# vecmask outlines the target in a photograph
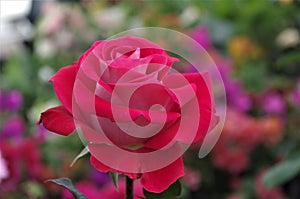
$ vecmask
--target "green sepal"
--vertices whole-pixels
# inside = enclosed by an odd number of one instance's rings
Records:
[[[109,176],[110,176],[117,191],[119,191],[118,180],[118,174],[115,172],[109,172]]]
[[[72,162],[70,166],[72,167],[79,159],[83,157],[89,153],[89,151],[88,147],[85,147],[75,158]]]

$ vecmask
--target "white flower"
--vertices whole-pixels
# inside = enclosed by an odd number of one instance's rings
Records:
[[[277,36],[277,37],[276,41],[278,46],[282,48],[294,47],[300,43],[300,36],[298,30],[294,28],[289,28],[284,30]]]
[[[43,81],[44,82],[48,82],[49,79],[53,76],[55,72],[54,69],[49,66],[44,66],[40,68],[38,72],[38,75],[39,79]]]
[[[38,40],[36,44],[36,51],[37,55],[38,55],[43,58],[49,58],[53,57],[56,52],[57,52],[58,48],[57,46],[52,40],[48,39],[40,39],[42,40]]]
[[[198,20],[200,16],[200,12],[194,7],[187,7],[182,13],[180,16],[180,22],[183,27],[186,27],[192,24]]]
[[[2,156],[1,151],[0,152],[0,183],[1,183],[3,179],[7,178],[9,176],[9,172],[5,161]]]
[[[111,7],[104,10],[102,10],[97,13],[96,12],[96,17],[95,17],[99,27],[102,28],[100,29],[106,31],[111,30],[115,30],[122,27],[124,25],[126,17],[127,14],[125,9],[121,7],[118,7],[114,6],[116,7]]]

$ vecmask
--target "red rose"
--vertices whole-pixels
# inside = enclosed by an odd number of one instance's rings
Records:
[[[211,124],[215,119],[213,103],[210,93],[211,82],[208,74],[193,73],[187,74],[177,74],[171,67],[174,62],[178,63],[179,59],[171,57],[160,47],[142,38],[128,37],[95,42],[75,63],[59,70],[50,80],[54,85],[54,89],[63,106],[52,108],[41,114],[41,122],[49,130],[62,135],[68,135],[74,131],[76,127],[80,129],[88,145],[91,155],[91,164],[100,171],[105,172],[113,171],[114,172],[123,173],[133,179],[141,179],[142,187],[151,192],[160,192],[166,189],[179,178],[184,175],[184,168],[181,156],[183,151],[192,143],[197,142],[205,136]]]

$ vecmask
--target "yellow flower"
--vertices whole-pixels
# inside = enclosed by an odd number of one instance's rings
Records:
[[[232,38],[228,43],[228,48],[229,52],[238,64],[239,63],[243,62],[244,60],[255,59],[259,58],[262,54],[262,52],[261,48],[252,41],[251,40],[251,39],[245,36],[239,36]]]

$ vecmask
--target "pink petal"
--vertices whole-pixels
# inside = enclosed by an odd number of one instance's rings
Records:
[[[71,113],[72,111],[72,97],[73,87],[75,80],[77,72],[77,64],[74,64],[69,66],[61,68],[49,81],[53,82],[55,92],[58,98],[66,109]]]
[[[116,172],[116,170],[105,165],[99,161],[93,156],[90,157],[90,162],[94,168],[101,172],[105,172],[103,173],[110,172]]]
[[[154,136],[150,139],[144,144],[144,147],[154,149],[159,149],[169,144],[173,140],[177,133],[180,122],[180,120],[176,120],[178,121],[175,121],[175,124],[171,124],[161,130],[158,134]]]
[[[163,117],[159,115],[164,113],[158,111],[152,115],[156,115],[156,117],[150,118],[148,110],[141,110],[113,104],[102,99],[97,96],[95,96],[95,107],[97,116],[98,116],[111,119],[112,121],[125,122],[134,121],[138,119],[138,118],[142,116],[143,117],[149,122],[160,123],[158,122],[162,122],[158,119]],[[176,112],[167,112],[166,122],[168,122],[172,121],[180,116],[180,114]],[[130,118],[129,119],[125,113],[126,112],[128,112],[128,110],[130,114]],[[112,109],[112,105],[114,108],[114,113],[113,115]]]
[[[75,130],[75,126],[73,118],[71,114],[62,106],[58,106],[47,110],[41,114],[41,118],[40,123],[42,123],[45,127],[47,129],[50,131],[66,136],[73,132]]]
[[[105,165],[98,160],[93,156],[90,157],[90,162],[94,168],[101,172],[107,173],[108,172],[117,172],[119,174],[124,174],[130,178],[134,180],[140,178],[141,176],[141,174],[135,173],[126,173],[118,171]]]
[[[159,170],[142,174],[141,181],[141,183],[144,188],[145,189],[150,192],[159,193],[165,190],[172,184],[177,181],[180,177],[184,176],[184,167],[182,158],[180,158],[168,166]]]
[[[80,57],[78,61],[78,65],[80,65],[91,52],[103,42],[104,41],[100,40],[95,42],[94,42],[92,46],[82,55]]]
[[[214,110],[214,105],[212,95],[212,83],[209,74],[207,73],[199,74],[201,73],[192,73],[188,74],[183,74],[185,78],[189,81],[189,83],[196,85],[196,95],[199,106],[200,114],[199,128],[195,139],[194,142],[198,141],[205,136],[209,129],[211,125],[215,123],[214,121],[213,121],[215,117]]]

